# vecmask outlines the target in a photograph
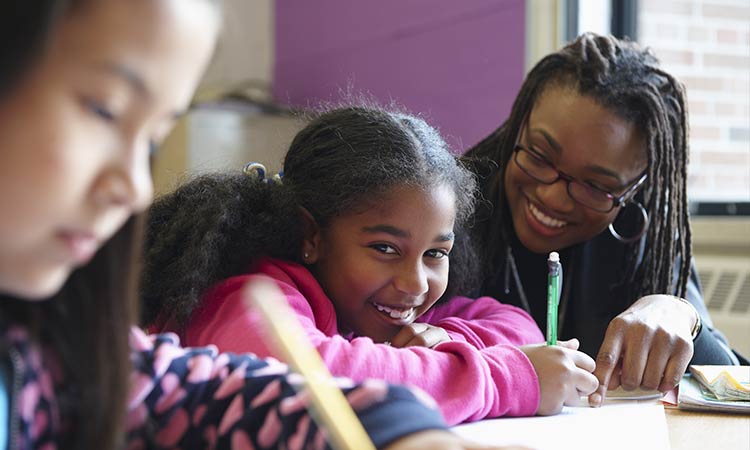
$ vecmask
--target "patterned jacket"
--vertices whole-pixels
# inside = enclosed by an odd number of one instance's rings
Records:
[[[297,393],[294,386],[301,381],[288,372],[286,366],[272,359],[262,360],[248,354],[219,354],[215,347],[181,348],[175,335],[167,334],[148,336],[134,327],[130,337],[134,368],[127,415],[127,449],[177,449],[328,448],[324,436],[307,414],[307,396]],[[11,368],[9,449],[57,449],[66,436],[66,421],[56,397],[56,387],[62,384],[53,354],[31,339],[23,328],[0,325],[2,357],[7,359]],[[379,449],[400,437],[422,430],[446,427],[430,398],[419,392],[378,381],[369,381],[356,385],[346,379],[338,381],[374,443]]]

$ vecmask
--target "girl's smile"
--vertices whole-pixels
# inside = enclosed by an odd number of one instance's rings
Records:
[[[388,322],[401,326],[406,325],[414,321],[417,317],[415,307],[407,306],[388,306],[374,302],[370,303],[380,312],[382,317]]]
[[[337,217],[305,243],[309,267],[334,305],[340,332],[370,337],[376,342],[390,341],[402,327],[412,322],[422,315],[442,296],[447,286],[449,262],[447,257],[453,246],[453,229],[456,212],[455,195],[449,186],[440,185],[427,188],[399,187],[362,207],[360,211]]]

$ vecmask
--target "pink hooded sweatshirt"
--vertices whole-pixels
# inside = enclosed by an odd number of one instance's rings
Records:
[[[169,320],[155,327],[159,331],[177,331],[185,345],[198,346],[214,344],[223,352],[252,352],[261,357],[280,357],[264,344],[271,338],[264,334],[263,321],[259,313],[249,310],[243,302],[242,289],[245,283],[256,277],[270,278],[280,287],[314,345],[333,374],[359,381],[369,378],[380,378],[388,382],[408,384],[421,388],[433,397],[450,425],[500,416],[526,416],[535,414],[540,400],[538,379],[534,367],[518,346],[543,342],[544,338],[534,320],[523,310],[488,297],[473,299],[456,297],[431,309],[416,321],[444,328],[452,340],[431,348],[417,347],[395,348],[388,345],[375,343],[369,337],[343,336],[339,333],[334,307],[313,275],[303,265],[266,258],[255,266],[252,273],[224,280],[208,291],[184,328],[180,330]]]

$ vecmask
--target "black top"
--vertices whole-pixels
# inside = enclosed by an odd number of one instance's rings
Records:
[[[615,287],[622,276],[626,259],[626,246],[618,241],[607,230],[591,240],[559,252],[563,270],[563,293],[559,311],[560,323],[558,327],[558,339],[565,340],[575,337],[581,342],[580,350],[595,358],[601,344],[609,322],[626,308],[616,305]],[[508,249],[497,251],[496,271],[482,283],[480,294],[494,297],[505,303],[527,309],[542,330],[546,330],[547,278],[547,255],[531,253],[514,236],[511,240],[510,249],[517,268],[516,272],[529,306],[523,304],[515,278],[508,261]],[[737,364],[736,360],[723,335],[714,328],[703,300],[697,275],[693,266],[687,287],[686,298],[701,315],[702,329],[694,341],[694,354],[690,364]]]

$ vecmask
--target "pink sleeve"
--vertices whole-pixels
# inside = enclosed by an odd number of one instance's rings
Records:
[[[284,292],[311,340],[334,375],[348,377],[358,381],[374,377],[390,382],[407,384],[421,388],[436,400],[449,425],[492,417],[534,415],[539,404],[539,391],[536,373],[529,359],[513,343],[502,344],[480,350],[466,342],[450,342],[433,349],[417,347],[397,348],[375,343],[369,338],[356,338],[350,341],[335,333],[325,333],[318,328],[324,318],[319,310],[314,313],[308,302],[296,288],[278,280],[274,280]],[[277,356],[264,345],[263,325],[259,315],[246,309],[241,298],[241,284],[233,290],[225,290],[219,299],[213,298],[211,302],[220,305],[202,325],[200,331],[189,336],[189,345],[216,344],[221,351],[252,352],[260,356]],[[241,277],[242,284],[252,277]]]
[[[500,416],[522,416],[533,415],[537,410],[539,399],[538,379],[533,366],[523,352],[513,345],[502,344],[480,350],[466,343],[460,342],[445,343],[434,349],[419,347],[395,348],[381,344],[375,344],[370,338],[358,338],[348,341],[341,336],[325,337],[317,335],[317,347],[333,374],[360,380],[370,377],[382,378],[389,382],[409,384],[423,389],[434,398],[450,425]]]
[[[441,327],[447,331],[453,341],[467,342],[480,349],[499,344],[512,344],[518,346],[543,342],[544,338],[539,328],[531,316],[523,310],[515,306],[503,304],[494,298],[488,297],[481,297],[474,300],[464,297],[454,297],[446,303],[433,308],[417,321]]]

